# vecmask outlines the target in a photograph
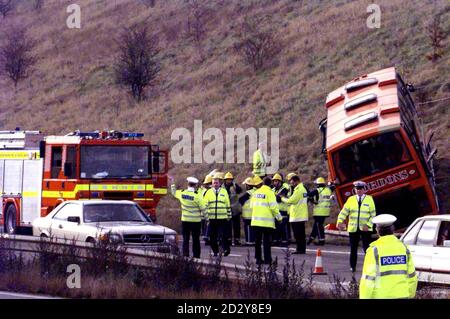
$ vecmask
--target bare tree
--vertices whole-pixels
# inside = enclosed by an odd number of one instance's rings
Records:
[[[119,55],[114,67],[116,83],[124,86],[128,86],[132,95],[138,102],[145,98],[144,91],[146,87],[156,85],[155,81],[161,69],[159,60],[157,56],[159,52],[156,38],[150,35],[146,26],[142,27],[135,26],[124,30],[117,41],[119,48]]]
[[[260,70],[276,57],[279,52],[281,47],[280,43],[277,39],[275,33],[271,28],[271,24],[266,17],[258,18],[250,18],[246,17],[235,36],[238,40],[234,45],[235,50],[243,56],[245,62],[253,67],[254,71]]]
[[[202,43],[206,36],[207,31],[206,29],[206,25],[208,17],[208,10],[203,4],[196,0],[194,0],[188,3],[188,15],[186,25],[186,37],[192,40],[198,52],[201,61],[205,60],[203,50]]]
[[[16,87],[19,81],[28,77],[32,73],[32,68],[36,61],[36,57],[32,54],[35,46],[35,41],[27,36],[25,28],[13,27],[6,31],[5,32],[5,36],[0,48],[0,72],[10,78]]]
[[[433,49],[432,53],[427,55],[427,58],[433,62],[437,61],[438,59],[442,57],[443,49],[444,47],[443,42],[447,35],[441,25],[441,14],[435,14],[428,23],[426,27],[426,31],[431,43]]]
[[[42,11],[41,10],[44,4],[44,0],[35,0],[34,3],[34,9],[38,11]]]
[[[142,3],[148,7],[154,8],[153,7],[155,6],[156,2],[156,0],[141,0]]]
[[[3,16],[4,18],[14,9],[15,5],[15,0],[0,0],[0,12]]]

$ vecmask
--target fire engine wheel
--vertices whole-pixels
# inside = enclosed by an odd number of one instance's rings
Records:
[[[9,234],[14,234],[16,231],[17,226],[16,221],[16,209],[14,205],[9,205],[7,211],[6,210],[5,223],[5,231]]]

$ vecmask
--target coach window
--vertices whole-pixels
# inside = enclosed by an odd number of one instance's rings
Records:
[[[58,178],[62,167],[62,147],[60,146],[53,146],[52,148],[51,161],[51,178],[54,179]]]

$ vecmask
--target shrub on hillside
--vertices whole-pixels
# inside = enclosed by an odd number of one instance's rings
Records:
[[[246,17],[242,24],[235,35],[237,40],[233,48],[241,55],[246,63],[252,66],[254,71],[258,71],[264,67],[269,63],[280,53],[281,45],[278,39],[277,39],[275,31],[272,29],[270,21],[266,17],[252,18]]]
[[[26,33],[26,29],[21,27],[13,27],[4,31],[4,39],[0,47],[0,73],[11,79],[16,87],[17,87],[18,82],[28,77],[32,73],[32,68],[36,61],[36,57],[33,54],[35,46],[35,41],[28,37]]]
[[[442,57],[444,45],[443,43],[447,35],[447,33],[443,28],[441,24],[441,14],[437,14],[432,16],[428,23],[426,27],[426,31],[431,43],[432,49],[433,47],[433,52],[427,55],[427,58],[433,62],[437,61],[438,59]]]
[[[117,41],[119,49],[119,55],[115,62],[114,69],[116,83],[129,88],[131,94],[138,102],[146,98],[144,90],[148,87],[156,84],[156,79],[161,69],[159,60],[157,56],[159,52],[156,37],[152,36],[146,27],[135,26],[130,28],[126,28],[122,33]]]
[[[15,6],[15,0],[0,0],[0,12],[4,19],[10,12],[11,12],[14,10]]]

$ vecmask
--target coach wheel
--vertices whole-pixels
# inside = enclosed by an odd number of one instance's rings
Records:
[[[16,233],[17,224],[16,223],[16,209],[14,205],[9,205],[9,206],[6,212],[5,221],[5,230],[8,234],[12,234]]]

